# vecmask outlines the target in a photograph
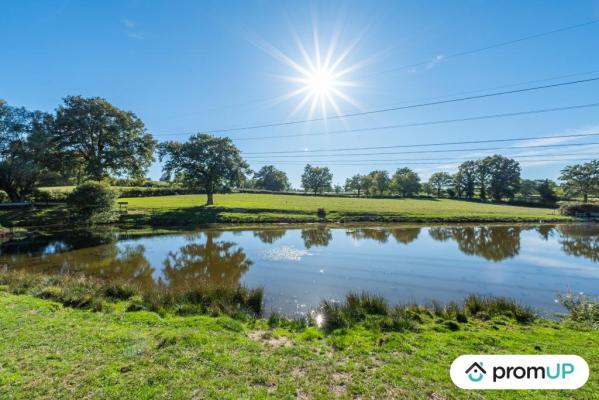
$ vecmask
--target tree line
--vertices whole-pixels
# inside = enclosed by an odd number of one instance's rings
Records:
[[[0,99],[0,190],[6,192],[11,201],[22,201],[31,196],[38,187],[122,178],[143,179],[156,154],[163,163],[163,180],[176,183],[191,189],[206,192],[208,204],[213,204],[213,194],[237,188],[253,188],[274,191],[286,191],[292,189],[286,173],[269,164],[253,172],[239,150],[229,138],[213,136],[205,133],[193,135],[184,142],[168,141],[160,143],[148,132],[142,120],[133,113],[119,109],[104,99],[96,97],[67,96],[53,113],[30,111],[21,107],[12,107]],[[567,166],[560,173],[561,187],[549,179],[532,181],[521,178],[521,167],[516,160],[500,155],[494,155],[461,163],[455,173],[437,172],[432,174],[427,182],[423,182],[416,172],[408,168],[399,168],[392,174],[385,170],[376,170],[364,175],[357,174],[347,179],[344,186],[333,185],[333,176],[328,167],[307,164],[301,178],[302,187],[307,193],[320,194],[333,191],[350,193],[359,196],[393,195],[411,197],[424,193],[431,196],[470,199],[512,200],[518,195],[526,200],[536,196],[544,202],[555,202],[557,188],[570,196],[581,196],[586,203],[591,196],[599,195],[599,161]]]

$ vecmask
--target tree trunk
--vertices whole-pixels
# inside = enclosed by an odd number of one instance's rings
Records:
[[[585,192],[583,194],[583,202],[586,203],[588,202],[588,194],[589,193]]]
[[[213,197],[213,193],[210,191],[208,191],[207,194],[207,201],[206,205],[213,205],[214,203]]]

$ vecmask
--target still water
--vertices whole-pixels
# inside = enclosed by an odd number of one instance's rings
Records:
[[[101,278],[132,282],[147,288],[163,285],[173,288],[206,284],[231,286],[239,284],[265,288],[266,311],[275,310],[288,314],[307,312],[323,299],[341,299],[349,291],[366,291],[380,294],[393,303],[459,300],[471,293],[511,297],[546,314],[562,310],[554,301],[556,292],[570,290],[599,296],[599,224],[559,224],[561,225],[407,226],[328,227],[324,226],[272,227],[257,229],[217,229],[149,235],[136,235],[130,232],[81,232],[4,241],[0,246],[0,268],[57,273],[80,272]]]

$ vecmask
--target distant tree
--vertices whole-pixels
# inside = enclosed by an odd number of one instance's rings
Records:
[[[556,184],[552,181],[548,179],[537,181],[536,189],[543,203],[555,203],[558,198],[555,192]]]
[[[599,160],[594,160],[584,164],[570,165],[566,167],[561,171],[560,180],[563,181],[567,193],[573,195],[582,195],[584,203],[588,202],[588,196],[597,193],[599,190]]]
[[[391,184],[393,190],[398,192],[404,197],[408,197],[412,196],[420,191],[421,187],[420,183],[420,179],[417,173],[412,170],[408,168],[398,168],[392,177]]]
[[[537,194],[537,182],[532,180],[526,179],[522,179],[520,183],[520,187],[518,192],[525,200],[529,201],[533,195]]]
[[[494,200],[499,201],[505,197],[512,199],[519,188],[520,182],[520,164],[515,160],[499,155],[495,155],[484,158],[482,162],[486,165],[488,176],[488,192]]]
[[[433,194],[434,190],[434,189],[430,184],[429,182],[425,182],[421,184],[421,189],[426,195],[430,196]]]
[[[458,171],[453,177],[453,184],[455,192],[458,197],[465,197],[471,200],[474,196],[477,179],[477,163],[474,161],[465,161],[458,167]]]
[[[452,179],[451,175],[445,172],[437,172],[433,173],[429,179],[429,183],[436,191],[437,197],[441,197],[442,190],[446,188],[452,183]]]
[[[307,164],[302,175],[301,179],[302,183],[302,187],[307,191],[311,191],[315,194],[321,193],[332,190],[332,175],[327,167],[313,167],[309,164]]]
[[[229,138],[216,137],[206,134],[197,134],[190,137],[186,143],[170,142],[161,143],[159,147],[159,159],[164,162],[163,171],[166,176],[178,175],[184,185],[192,189],[203,189],[207,195],[207,205],[214,205],[213,194],[228,190],[241,184],[250,166],[242,159],[239,151]]]
[[[22,201],[33,193],[35,189],[48,174],[52,158],[52,144],[51,137],[53,120],[50,115],[40,112],[32,112],[25,109],[8,106],[4,101],[0,100],[0,189],[6,192],[11,201],[16,202]]]
[[[343,187],[340,185],[339,184],[335,184],[333,188],[335,193],[338,194],[342,193],[343,191]]]
[[[489,175],[489,167],[487,159],[484,159],[475,161],[476,171],[476,182],[479,188],[479,196],[482,201],[486,200],[487,196],[487,186]]]
[[[345,192],[352,191],[356,191],[358,196],[360,196],[361,191],[365,191],[367,184],[365,176],[358,174],[346,179],[345,186]]]
[[[390,180],[389,175],[387,171],[380,170],[376,170],[369,173],[368,177],[370,185],[370,190],[374,193],[378,192],[381,195],[389,189],[390,184]]]
[[[255,188],[273,191],[284,191],[290,189],[290,184],[287,176],[284,171],[279,170],[272,165],[268,165],[262,167],[259,171],[254,174],[254,178],[253,185]]]
[[[69,96],[64,99],[64,104],[57,109],[56,116],[56,133],[55,140],[62,154],[63,168],[82,170],[88,179],[101,180],[111,175],[127,175],[133,177],[143,176],[152,161],[156,143],[152,136],[147,132],[143,122],[134,114],[117,108],[104,99],[98,97],[86,98],[79,96]]]

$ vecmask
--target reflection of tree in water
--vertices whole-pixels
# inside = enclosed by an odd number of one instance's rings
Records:
[[[390,232],[395,239],[398,243],[407,244],[411,243],[417,239],[420,233],[421,229],[420,227],[415,227],[411,228],[401,228],[391,229]]]
[[[348,230],[346,234],[354,239],[359,240],[369,239],[377,241],[381,243],[386,243],[391,235],[399,243],[407,244],[417,239],[420,232],[421,228],[417,227],[411,228],[405,228],[400,228],[389,229],[373,228],[365,228]]]
[[[118,246],[115,235],[109,232],[100,233],[94,232],[79,231],[63,235],[58,235],[29,238],[11,243],[5,243],[6,247],[2,246],[2,255],[10,254],[10,257],[0,257],[0,263],[6,264],[11,268],[33,272],[56,273],[60,274],[73,273],[81,273],[88,276],[109,280],[137,284],[144,287],[149,287],[154,284],[152,276],[154,270],[144,255],[146,249],[141,245],[134,245]]]
[[[552,225],[541,225],[536,228],[536,230],[542,238],[546,241],[548,240],[550,235],[554,228],[554,226]]]
[[[36,235],[24,238],[15,238],[7,240],[0,244],[0,256],[5,255],[25,254],[30,255],[46,254],[58,252],[63,252],[116,242],[116,238],[113,232],[107,231],[96,232],[92,231],[81,230],[50,235]]]
[[[267,244],[271,244],[285,235],[286,230],[282,229],[266,229],[264,230],[257,230],[253,231],[253,236],[258,237],[261,242]]]
[[[306,229],[301,230],[301,237],[307,250],[314,246],[321,246],[325,247],[329,244],[332,239],[332,234],[330,229],[321,227],[322,228]]]
[[[92,260],[82,272],[89,275],[118,282],[126,282],[135,284],[145,288],[153,287],[155,283],[152,276],[154,269],[145,256],[145,247],[142,245],[127,245],[121,248],[114,245],[107,245],[102,247],[103,256],[96,252],[97,257],[95,261]],[[81,258],[76,256],[72,263],[77,269],[81,268]],[[67,257],[73,253],[66,253]]]
[[[560,235],[559,241],[562,247],[563,251],[570,255],[586,258],[596,262],[599,261],[599,226],[587,224],[581,225],[576,224],[572,225],[560,225],[556,228]]]
[[[478,255],[488,260],[497,261],[516,256],[519,252],[520,248],[520,234],[523,228],[515,226],[514,227],[504,226],[490,226],[488,227],[434,227],[429,229],[429,233],[432,238],[436,240],[444,241],[450,238],[457,242],[460,250],[464,253],[470,255]]]
[[[249,268],[253,262],[248,259],[242,248],[238,247],[236,243],[215,240],[220,234],[219,232],[205,231],[206,240],[205,244],[197,243],[191,243],[182,247],[176,252],[170,252],[165,261],[163,272],[166,285],[173,287],[184,287],[202,285],[234,287],[238,286],[241,277]]]
[[[346,235],[347,235],[356,240],[363,240],[368,239],[375,240],[381,243],[387,243],[390,233],[389,231],[384,229],[370,228],[362,228],[360,229],[354,229],[346,231]]]

